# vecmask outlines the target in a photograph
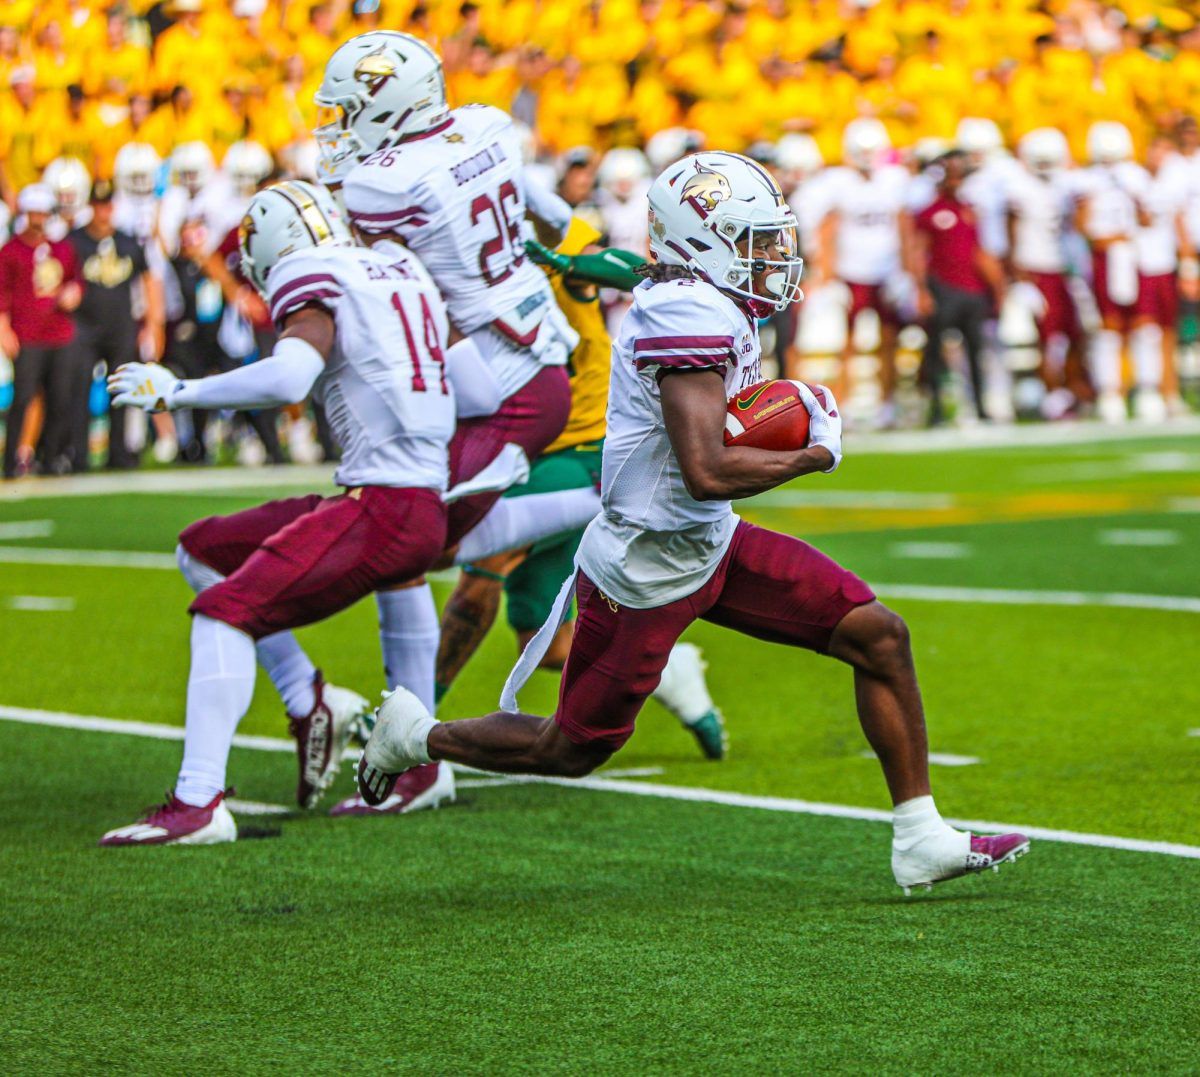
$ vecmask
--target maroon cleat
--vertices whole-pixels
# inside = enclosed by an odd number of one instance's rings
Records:
[[[314,679],[315,704],[311,712],[304,716],[289,716],[289,729],[297,744],[299,771],[297,802],[305,809],[314,808],[336,777],[346,745],[359,720],[370,708],[366,700],[352,691],[325,683],[319,670]]]
[[[1030,841],[1024,834],[979,835],[947,829],[914,846],[900,849],[893,845],[892,867],[895,879],[907,896],[916,888],[931,890],[934,884],[987,870],[999,871],[1000,864],[1011,862],[1029,851]]]
[[[453,772],[446,763],[431,763],[409,769],[396,777],[393,785],[384,792],[382,798],[372,803],[367,801],[361,793],[341,801],[329,811],[332,816],[353,815],[400,814],[437,807],[446,802],[453,802],[456,796]],[[360,774],[364,764],[360,761]]]
[[[165,804],[149,810],[138,822],[107,832],[99,842],[100,846],[153,845],[177,844],[201,845],[236,841],[237,827],[233,817],[225,803],[226,792],[217,794],[206,806],[192,806],[181,801],[172,793],[168,793]]]
[[[991,869],[998,872],[1001,864],[1011,862],[1029,850],[1029,839],[1020,832],[998,835],[971,835],[970,850],[967,859],[966,874]]]

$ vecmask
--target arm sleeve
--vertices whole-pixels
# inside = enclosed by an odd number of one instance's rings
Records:
[[[324,369],[324,361],[318,352],[306,342],[293,337],[280,340],[272,356],[223,374],[181,382],[172,399],[173,406],[213,409],[227,408],[240,409],[282,406],[303,401]]]
[[[639,312],[639,330],[633,342],[634,363],[639,372],[714,369],[724,373],[734,358],[734,336],[728,320],[706,305],[698,286],[685,281],[653,286]],[[654,298],[652,293],[660,289],[669,294]]]

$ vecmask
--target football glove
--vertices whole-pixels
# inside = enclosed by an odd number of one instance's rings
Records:
[[[560,274],[569,283],[585,283],[629,292],[644,279],[633,270],[646,261],[643,257],[624,250],[613,248],[593,253],[570,256],[553,251],[533,241],[526,241],[525,248],[531,260]]]
[[[172,410],[174,406],[173,400],[183,382],[162,365],[133,362],[121,366],[108,377],[108,390],[113,396],[113,406],[137,407],[149,413],[162,412]]]
[[[797,383],[798,392],[809,414],[809,445],[825,447],[833,457],[832,467],[824,469],[825,473],[832,473],[840,464],[842,457],[842,421],[836,401],[832,393],[827,387],[820,385],[815,387],[823,393],[825,406],[805,383]]]

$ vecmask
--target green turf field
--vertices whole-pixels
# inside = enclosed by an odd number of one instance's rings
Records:
[[[0,1070],[183,1072],[586,1072],[1200,1072],[1200,858],[1039,839],[1018,866],[904,900],[888,871],[889,828],[879,821],[806,814],[798,801],[886,810],[886,791],[854,720],[849,671],[821,659],[697,625],[690,636],[707,650],[713,693],[728,715],[733,753],[724,764],[705,764],[671,718],[652,704],[611,770],[636,773],[577,789],[464,777],[457,806],[393,820],[239,815],[244,841],[210,849],[98,850],[95,839],[159,797],[174,779],[180,745],[166,740],[0,720],[0,994]],[[1200,820],[1200,440],[1179,438],[946,452],[850,453],[838,476],[807,479],[743,506],[747,518],[808,537],[872,582],[910,620],[935,751],[978,762],[934,767],[935,791],[944,814],[1200,849]],[[176,532],[197,516],[236,509],[293,487],[290,472],[262,472],[262,489],[122,493],[113,482],[91,497],[30,485],[0,492],[0,718],[22,709],[179,725],[187,663],[187,587],[169,565]],[[383,685],[371,602],[300,634],[331,679],[373,695]],[[445,701],[442,718],[491,710],[514,649],[501,626]],[[235,749],[229,772],[241,799],[286,806],[293,794],[295,762],[288,753]],[[281,738],[286,729],[265,677],[241,732]],[[552,708],[555,678],[539,673],[521,700],[531,710]]]

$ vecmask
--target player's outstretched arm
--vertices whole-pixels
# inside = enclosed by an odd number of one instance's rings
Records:
[[[335,339],[333,316],[319,307],[302,307],[287,318],[284,331],[271,356],[229,372],[200,379],[181,380],[159,364],[130,363],[120,367],[109,377],[108,386],[115,406],[135,406],[150,413],[186,408],[217,409],[227,408],[240,409],[277,407],[301,402],[306,398],[323,369]]]
[[[660,394],[665,425],[689,492],[697,501],[745,498],[764,492],[802,475],[832,470],[838,460],[835,452],[822,445],[814,445],[790,453],[724,445],[724,435],[727,401],[723,376],[714,369],[690,372],[674,371],[660,373]]]

